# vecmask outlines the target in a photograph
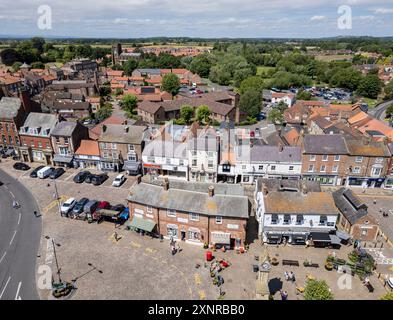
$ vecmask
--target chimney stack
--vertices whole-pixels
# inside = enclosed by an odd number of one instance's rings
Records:
[[[208,189],[208,193],[209,197],[213,197],[214,195],[214,187],[212,186],[211,185]]]
[[[164,181],[163,186],[165,191],[168,191],[169,189],[169,182],[168,178],[165,178]]]
[[[127,125],[124,129],[125,133],[128,133],[129,132],[129,128]]]
[[[107,126],[105,125],[103,125],[102,129],[104,133],[106,132],[107,128]]]
[[[279,143],[279,147],[278,145],[279,151],[280,153],[283,152],[284,147],[282,143]]]
[[[265,183],[263,183],[262,186],[262,192],[265,197],[268,193],[268,189]]]

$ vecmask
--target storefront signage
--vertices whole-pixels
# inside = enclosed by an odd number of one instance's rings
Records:
[[[177,221],[181,223],[188,223],[188,219],[182,218],[179,217],[178,219],[177,217]]]
[[[238,230],[239,229],[239,225],[235,224],[227,224],[227,228],[230,229]]]

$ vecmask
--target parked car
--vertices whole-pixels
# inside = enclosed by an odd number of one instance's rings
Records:
[[[99,186],[100,185],[108,179],[108,175],[106,174],[98,174],[100,175],[96,175],[91,179],[91,183],[96,186]]]
[[[50,179],[56,179],[62,175],[63,173],[64,175],[65,170],[62,168],[57,168],[53,170],[50,175],[49,174]]]
[[[109,209],[111,210],[121,212],[125,210],[125,206],[121,204],[118,204],[113,206]]]
[[[75,198],[70,198],[67,200],[61,205],[60,210],[61,214],[69,215],[67,214],[73,209],[76,204],[77,203]]]
[[[39,166],[36,168],[30,173],[30,177],[32,178],[36,178],[38,177],[37,175],[38,171],[39,171],[45,167],[41,165],[42,166]]]
[[[126,180],[125,176],[123,175],[125,174],[121,174],[117,176],[114,180],[112,184],[112,186],[116,187],[120,187]]]
[[[99,201],[95,200],[89,200],[84,206],[83,211],[87,214],[87,218],[94,213],[99,203]]]
[[[26,171],[30,169],[30,168],[27,164],[20,162],[18,162],[14,164],[13,167],[15,170],[19,170]]]
[[[92,183],[93,176],[94,178],[96,175],[90,173],[90,174],[86,176],[84,182],[89,184]]]
[[[73,179],[74,182],[77,183],[83,183],[85,180],[87,176],[91,175],[92,174],[88,171],[82,171],[80,172],[76,175],[75,176]]]
[[[75,214],[79,214],[83,212],[84,210],[85,205],[89,202],[89,199],[85,198],[82,198],[76,203],[72,211]]]
[[[95,221],[99,222],[101,220],[101,216],[99,212],[101,210],[105,209],[109,209],[110,207],[110,203],[106,201],[102,201],[98,203],[98,205],[93,213],[94,214],[89,215],[89,216],[88,220],[90,224],[91,223]]]
[[[38,178],[43,179],[44,179],[50,176],[50,175],[55,169],[53,167],[47,166],[43,168],[37,172],[37,174]]]

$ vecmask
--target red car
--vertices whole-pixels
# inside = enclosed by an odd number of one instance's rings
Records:
[[[94,213],[93,214],[93,219],[95,220],[99,220],[100,216],[99,211],[103,209],[110,209],[110,207],[111,207],[109,202],[105,201],[101,201],[98,205]]]

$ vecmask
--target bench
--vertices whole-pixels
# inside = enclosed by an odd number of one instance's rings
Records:
[[[296,260],[282,260],[282,264],[285,265],[291,266],[295,266],[299,267],[299,262]]]

